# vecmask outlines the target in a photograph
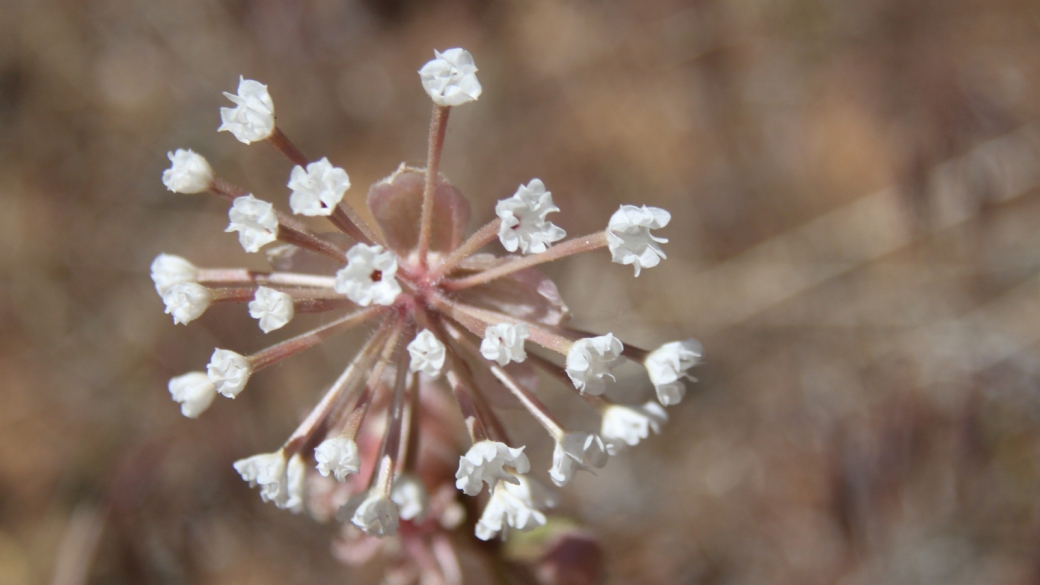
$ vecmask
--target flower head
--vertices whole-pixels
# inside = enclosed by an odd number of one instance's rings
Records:
[[[235,199],[229,211],[229,225],[225,231],[230,232],[235,231],[239,232],[239,241],[245,251],[250,252],[257,252],[263,246],[276,240],[279,222],[276,214],[271,203],[256,198],[250,194]]]
[[[253,300],[249,302],[248,307],[250,316],[259,321],[259,327],[265,334],[285,326],[293,318],[294,312],[293,298],[289,294],[267,287],[262,286],[257,288]]]
[[[422,520],[429,506],[429,497],[425,487],[422,482],[416,475],[409,473],[402,473],[395,478],[391,495],[391,500],[398,506],[400,520]]]
[[[399,514],[397,506],[391,499],[376,489],[371,489],[355,511],[351,520],[353,524],[357,526],[368,535],[377,536],[390,536],[396,534],[399,522]]]
[[[325,439],[315,450],[315,457],[318,472],[323,476],[328,477],[331,473],[339,483],[345,481],[348,475],[358,473],[360,468],[360,460],[357,446],[353,439],[342,436]]]
[[[613,214],[608,223],[607,236],[608,245],[614,262],[634,266],[636,276],[638,277],[642,268],[649,268],[658,265],[661,259],[666,257],[658,243],[667,243],[667,239],[654,236],[649,230],[663,228],[668,224],[671,216],[668,212],[660,208],[644,206],[640,208],[630,205],[622,205],[618,211]]]
[[[151,277],[157,291],[161,297],[173,285],[197,281],[197,268],[189,261],[179,256],[168,254],[159,254],[153,261],[150,267]]]
[[[610,333],[602,336],[580,339],[573,344],[566,357],[566,372],[575,386],[580,392],[595,395],[601,395],[605,389],[604,377],[613,377],[610,372],[618,361],[623,350],[623,344]]]
[[[478,99],[483,90],[475,74],[477,69],[470,53],[460,48],[452,48],[441,53],[435,50],[435,58],[424,65],[419,72],[423,87],[437,106],[457,106]]]
[[[490,489],[495,487],[499,480],[511,483],[516,483],[515,476],[504,469],[508,465],[520,474],[528,473],[530,467],[529,460],[523,452],[524,447],[512,449],[503,443],[484,440],[474,444],[464,456],[460,457],[459,467],[456,476],[456,487],[468,495],[476,495],[482,490],[482,483],[487,483]]]
[[[350,187],[350,180],[345,170],[332,165],[326,157],[318,161],[308,164],[306,169],[298,165],[292,169],[288,186],[292,191],[289,202],[294,213],[309,216],[329,216],[343,198],[345,193]]]
[[[626,446],[635,446],[642,440],[647,438],[651,430],[656,434],[660,434],[660,426],[668,420],[666,412],[660,405],[652,401],[640,406],[627,406],[614,404],[607,406],[603,414],[600,435],[610,455],[615,455]]]
[[[377,245],[372,246],[360,243],[352,247],[346,254],[347,266],[336,273],[335,291],[346,296],[352,301],[362,306],[368,306],[374,303],[378,305],[391,305],[402,290],[396,278],[398,268],[397,259],[393,253]]]
[[[224,96],[236,104],[235,108],[222,107],[220,111],[222,123],[217,131],[229,131],[241,142],[247,144],[268,138],[274,131],[275,127],[274,112],[274,104],[265,85],[253,80],[248,80],[241,76],[236,95],[224,91]]]
[[[482,540],[489,540],[498,534],[503,533],[507,526],[522,531],[527,531],[546,524],[547,519],[542,510],[553,507],[556,503],[555,496],[549,489],[538,482],[525,476],[514,476],[517,482],[513,483],[502,481],[494,491],[476,527],[476,536]]]
[[[551,192],[546,191],[543,182],[539,179],[533,179],[525,186],[521,185],[513,196],[499,201],[496,205],[495,212],[500,219],[499,240],[507,251],[514,252],[519,248],[523,254],[542,253],[553,243],[565,237],[567,232],[545,219],[549,213],[560,211],[552,202]]]
[[[233,465],[244,480],[249,482],[252,487],[259,485],[261,489],[261,498],[266,502],[273,502],[277,507],[298,512],[302,510],[303,485],[305,465],[298,454],[287,459],[287,455],[282,451],[261,454],[237,461]]]
[[[209,189],[213,179],[213,171],[205,158],[189,149],[178,149],[174,152],[168,152],[167,155],[172,164],[162,175],[162,180],[167,189],[173,192],[185,194],[194,194],[203,192]]]
[[[487,359],[496,362],[503,367],[511,361],[522,362],[527,358],[524,348],[524,342],[529,336],[529,330],[527,325],[523,323],[516,324],[504,323],[499,323],[487,327],[480,348],[480,352]]]
[[[168,389],[174,401],[181,404],[181,413],[188,418],[196,418],[210,406],[216,395],[215,387],[204,372],[191,372],[186,374],[172,378],[169,382]]]
[[[682,381],[682,377],[688,377],[687,371],[699,362],[703,352],[701,345],[694,338],[683,341],[668,342],[646,356],[644,360],[644,365],[655,388],[659,401],[666,406],[678,404],[684,396],[686,389]]]
[[[194,282],[185,282],[169,286],[162,295],[163,301],[166,306],[166,313],[172,315],[175,324],[187,324],[201,316],[209,306],[213,299],[211,291],[205,287]]]
[[[566,434],[555,445],[553,456],[553,463],[549,473],[552,480],[557,486],[563,486],[570,482],[577,470],[587,470],[591,467],[601,468],[606,464],[608,456],[605,446],[599,436],[583,432],[571,432]]]
[[[245,387],[252,372],[252,367],[247,358],[235,352],[224,349],[215,349],[207,368],[207,376],[214,385],[217,392],[229,398],[235,398]]]
[[[429,329],[423,329],[407,347],[410,357],[410,371],[415,372],[420,371],[431,377],[439,376],[444,365],[446,355],[444,346]]]

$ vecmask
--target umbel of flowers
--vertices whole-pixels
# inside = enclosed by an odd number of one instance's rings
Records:
[[[354,327],[369,327],[368,340],[281,449],[239,460],[233,467],[271,503],[297,512],[304,507],[307,467],[344,483],[368,468],[369,477],[339,512],[369,536],[394,535],[402,522],[421,518],[428,498],[416,472],[423,393],[444,388],[426,381],[444,379],[464,420],[472,445],[461,455],[455,476],[457,489],[470,496],[490,493],[475,534],[485,540],[512,529],[527,530],[546,523],[544,508],[553,502],[549,488],[534,478],[525,447],[510,440],[473,368],[484,368],[508,390],[556,444],[551,462],[534,463],[559,487],[569,483],[577,470],[602,467],[610,456],[658,431],[667,418],[664,408],[682,400],[688,370],[698,363],[702,350],[695,340],[669,342],[651,352],[623,342],[609,332],[595,335],[567,328],[568,309],[536,266],[575,254],[605,249],[614,262],[632,266],[636,276],[666,258],[655,231],[668,225],[671,215],[659,208],[624,205],[606,220],[605,230],[569,239],[549,218],[559,210],[545,184],[535,177],[495,206],[496,219],[464,238],[470,208],[458,191],[437,172],[451,109],[478,99],[482,90],[471,55],[463,49],[440,52],[419,71],[422,86],[434,102],[426,168],[401,167],[371,188],[367,201],[373,224],[342,199],[351,185],[348,173],[327,159],[309,160],[276,126],[274,103],[265,84],[241,78],[236,94],[224,93],[236,107],[221,109],[221,127],[243,143],[268,142],[291,161],[288,204],[294,215],[324,217],[347,237],[335,240],[322,236],[264,200],[215,176],[206,159],[190,150],[173,151],[162,182],[177,193],[212,193],[230,203],[228,232],[235,232],[245,252],[256,252],[278,242],[277,253],[313,253],[332,259],[340,268],[332,274],[197,267],[179,256],[160,254],[151,265],[152,280],[175,323],[189,324],[215,303],[244,303],[265,334],[283,328],[297,313],[344,312],[321,326],[247,356],[218,347],[204,371],[186,373],[169,381],[169,391],[186,417],[199,417],[219,395],[234,399],[261,370]],[[581,396],[603,416],[599,431],[566,429],[532,392],[532,375],[521,375],[533,365]],[[625,359],[645,365],[659,401],[638,405],[614,404],[603,395],[614,368]],[[359,431],[376,416],[385,416],[380,447],[369,456],[358,450]],[[479,253],[497,239],[508,254]]]

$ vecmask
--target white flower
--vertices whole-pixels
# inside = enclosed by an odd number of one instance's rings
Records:
[[[529,329],[527,324],[523,323],[514,324],[506,323],[499,323],[487,327],[480,348],[480,352],[486,359],[495,361],[501,366],[507,365],[510,361],[523,362],[527,357],[524,348],[524,340],[529,337]]]
[[[410,368],[412,372],[420,371],[431,377],[436,377],[440,374],[444,364],[446,355],[444,346],[431,331],[423,329],[407,347],[410,355]]]
[[[248,252],[256,252],[263,246],[276,240],[279,225],[277,216],[271,203],[256,198],[251,194],[235,198],[232,206],[229,210],[229,218],[230,222],[225,232],[238,231],[240,244]]]
[[[398,523],[398,509],[392,500],[384,495],[377,489],[372,489],[356,510],[352,518],[352,522],[367,534],[371,536],[392,536],[396,534]]]
[[[187,194],[194,194],[203,192],[209,189],[213,179],[213,170],[205,158],[189,149],[178,149],[174,152],[168,152],[167,155],[172,164],[170,168],[164,171],[162,177],[163,184],[172,192]]]
[[[651,401],[641,406],[610,405],[603,414],[600,436],[603,440],[610,455],[615,455],[627,445],[634,446],[644,439],[648,437],[651,429],[656,434],[660,434],[660,426],[669,419],[664,409],[655,402]]]
[[[347,266],[337,272],[334,288],[337,293],[344,294],[352,301],[362,306],[368,306],[373,303],[386,306],[391,305],[402,290],[396,279],[396,272],[398,268],[396,257],[392,252],[383,250],[381,246],[375,245],[371,246],[360,243],[353,246],[346,254]]]
[[[331,473],[337,481],[344,482],[348,474],[355,474],[359,472],[360,462],[357,445],[352,439],[342,436],[325,439],[315,450],[315,457],[318,472],[323,476],[328,477]]]
[[[248,303],[249,316],[259,320],[259,327],[265,334],[284,326],[293,318],[294,312],[293,298],[289,294],[266,287],[261,286],[255,291],[254,300]]]
[[[550,490],[538,482],[525,476],[519,476],[517,484],[500,482],[488,502],[476,527],[476,536],[482,540],[489,540],[504,530],[507,526],[523,531],[546,525],[547,519],[540,509],[555,507],[555,499]]]
[[[197,268],[189,261],[179,256],[168,254],[159,254],[153,261],[150,267],[152,279],[155,285],[156,290],[161,296],[173,285],[197,281]]]
[[[418,477],[409,473],[403,473],[395,478],[391,494],[391,499],[398,507],[400,519],[421,521],[427,510],[429,503],[429,497],[424,485]]]
[[[582,393],[588,393],[594,395],[601,395],[605,389],[604,377],[609,376],[612,380],[611,369],[619,359],[624,345],[610,333],[605,335],[589,338],[584,338],[574,342],[567,355],[566,362],[566,371],[576,388]]]
[[[521,185],[511,198],[500,200],[496,205],[495,212],[500,219],[499,240],[507,251],[514,252],[519,248],[523,254],[544,252],[552,243],[565,237],[566,233],[563,229],[545,220],[548,213],[560,211],[552,202],[551,192],[545,191],[543,182],[537,178],[532,180],[525,186]]]
[[[279,452],[261,454],[237,461],[232,465],[244,480],[249,482],[251,487],[261,485],[261,497],[265,502],[272,501],[276,503],[280,501],[288,502],[289,498],[288,489],[287,462],[283,452]]]
[[[637,278],[642,268],[649,268],[658,265],[661,259],[666,257],[658,243],[667,243],[667,239],[651,235],[650,230],[666,227],[670,220],[670,214],[663,209],[644,206],[640,208],[629,205],[623,205],[610,218],[607,230],[607,242],[614,262],[627,265],[633,264]]]
[[[345,191],[351,187],[348,175],[344,169],[332,166],[326,157],[321,160],[308,164],[306,170],[298,165],[292,169],[288,186],[292,191],[289,203],[294,213],[309,216],[329,216],[344,197]]]
[[[477,69],[470,53],[460,48],[453,48],[442,53],[435,50],[435,59],[428,62],[419,71],[423,87],[436,105],[443,106],[457,106],[477,99],[481,94],[482,88],[475,75]]]
[[[247,358],[233,351],[222,349],[215,349],[207,368],[207,376],[215,386],[217,392],[229,398],[234,398],[244,389],[252,372],[252,367]]]
[[[204,372],[191,372],[169,379],[168,389],[174,401],[181,404],[181,413],[188,418],[196,418],[210,406],[216,395],[215,387]]]
[[[666,406],[678,404],[685,394],[685,386],[681,379],[688,376],[687,371],[698,363],[704,352],[700,343],[693,339],[667,343],[650,353],[644,360],[644,365],[655,388],[659,401]]]
[[[500,480],[511,483],[517,483],[515,477],[502,468],[507,465],[512,466],[517,473],[521,474],[529,472],[530,465],[527,456],[523,453],[524,447],[513,449],[500,442],[485,440],[474,444],[464,456],[460,457],[459,469],[456,474],[457,481],[455,486],[469,496],[476,496],[482,489],[482,482],[486,482],[491,490]]]
[[[166,307],[165,312],[172,315],[175,324],[186,324],[200,317],[206,310],[212,301],[212,293],[208,288],[194,282],[187,282],[170,286],[162,295],[163,301]]]
[[[297,512],[302,511],[305,482],[305,463],[298,453],[287,462],[283,450],[272,453],[261,454],[237,461],[232,465],[244,480],[249,482],[251,487],[261,485],[261,498],[266,502],[273,502],[277,507]]]
[[[220,111],[222,124],[217,131],[229,131],[240,141],[247,144],[268,138],[275,130],[274,105],[265,85],[253,80],[247,80],[240,76],[240,82],[238,86],[237,95],[224,92],[224,96],[236,104],[235,108],[222,107]]]
[[[570,482],[575,472],[580,469],[588,470],[589,466],[600,468],[606,464],[608,457],[605,447],[599,436],[583,432],[571,432],[565,434],[561,441],[557,442],[554,449],[552,466],[549,473],[552,480],[557,486],[562,486]]]

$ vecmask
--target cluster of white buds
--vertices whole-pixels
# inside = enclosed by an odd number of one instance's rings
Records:
[[[363,347],[280,450],[239,460],[233,467],[268,500],[285,509],[300,510],[305,500],[304,470],[308,459],[317,474],[346,486],[349,476],[371,469],[366,488],[355,490],[341,513],[369,536],[395,535],[401,522],[424,522],[431,498],[416,469],[420,412],[427,387],[446,383],[458,406],[473,445],[459,459],[455,488],[474,497],[487,485],[490,497],[476,526],[476,536],[486,540],[511,529],[528,530],[546,523],[545,511],[556,502],[551,490],[534,478],[524,446],[515,445],[476,380],[475,370],[483,369],[504,385],[546,431],[556,447],[546,475],[558,486],[566,485],[579,470],[603,467],[609,456],[660,431],[668,416],[657,402],[634,406],[615,404],[606,397],[613,368],[627,359],[644,364],[661,405],[677,404],[686,390],[682,380],[701,357],[701,347],[693,340],[670,342],[651,352],[624,343],[611,333],[592,335],[566,327],[567,310],[554,285],[539,272],[538,265],[581,253],[607,248],[614,262],[633,266],[636,275],[666,258],[659,244],[667,241],[651,232],[666,226],[671,216],[664,209],[623,205],[601,231],[564,241],[566,232],[546,219],[559,210],[542,181],[534,178],[495,206],[495,218],[465,239],[468,203],[437,171],[450,108],[476,100],[482,91],[471,55],[462,49],[448,49],[420,69],[422,85],[434,103],[427,168],[403,167],[369,191],[368,204],[373,223],[343,200],[351,182],[346,171],[326,159],[308,160],[275,124],[273,102],[265,84],[242,78],[236,94],[225,94],[237,107],[221,109],[222,126],[243,143],[268,142],[291,161],[289,208],[297,215],[327,218],[351,242],[348,248],[311,230],[267,201],[216,177],[204,157],[185,149],[169,154],[172,165],[163,175],[164,185],[178,193],[211,192],[230,203],[228,232],[236,231],[244,251],[255,252],[277,240],[294,255],[316,254],[339,262],[333,274],[198,267],[178,256],[160,254],[151,265],[152,279],[175,323],[194,322],[213,304],[244,303],[264,334],[289,326],[296,312],[346,312],[249,356],[217,348],[205,370],[172,377],[168,389],[186,417],[198,417],[220,395],[235,399],[255,373],[350,329],[370,323],[371,332]],[[599,433],[566,429],[534,394],[532,378],[517,378],[512,362],[532,364],[596,407],[603,416]],[[386,408],[379,452],[358,449],[358,433],[378,408]],[[497,239],[508,254],[496,258],[476,252]]]

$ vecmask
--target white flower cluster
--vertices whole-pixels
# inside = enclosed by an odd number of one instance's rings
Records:
[[[329,216],[343,198],[345,193],[350,187],[349,177],[344,169],[333,166],[326,157],[318,161],[307,165],[306,169],[298,165],[292,169],[288,186],[292,191],[289,202],[291,208],[295,214],[310,216]]]
[[[613,404],[607,407],[603,413],[600,434],[609,455],[615,455],[627,446],[635,446],[642,440],[647,438],[651,430],[656,434],[660,434],[660,428],[668,419],[666,412],[658,403],[652,401],[640,406],[628,406]]]
[[[291,295],[268,287],[261,286],[256,289],[253,300],[248,304],[249,315],[258,320],[260,329],[265,333],[276,330],[286,325],[294,317],[294,302]]]
[[[644,206],[640,208],[630,205],[622,205],[618,211],[613,214],[608,223],[607,234],[608,245],[614,262],[626,265],[633,265],[637,278],[642,268],[656,267],[661,260],[666,257],[659,244],[666,243],[667,239],[654,236],[650,233],[651,229],[664,228],[670,221],[670,214],[663,209]]]
[[[241,77],[236,94],[224,92],[224,96],[236,104],[235,108],[221,108],[220,112],[222,121],[218,131],[229,131],[241,142],[248,144],[268,138],[275,131],[274,106],[266,85]]]
[[[504,538],[506,526],[523,531],[546,525],[547,518],[541,510],[556,506],[555,495],[547,488],[533,479],[523,476],[515,477],[516,483],[500,481],[494,490],[476,526],[476,536],[482,540],[489,540],[501,532]]]
[[[318,472],[323,476],[333,475],[337,481],[344,482],[348,475],[358,473],[360,468],[360,459],[358,449],[355,440],[342,436],[325,439],[315,450],[315,457]]]
[[[423,87],[437,106],[458,106],[478,99],[483,89],[475,75],[477,68],[470,53],[460,48],[452,48],[441,53],[435,50],[435,58],[424,65],[419,72]]]
[[[277,237],[279,222],[272,204],[266,201],[260,200],[249,194],[235,199],[229,211],[229,224],[225,232],[239,231],[239,241],[245,251],[252,253],[257,252],[263,246],[275,241]]]
[[[524,342],[529,336],[529,329],[527,324],[521,323],[516,324],[504,323],[487,326],[480,348],[480,352],[486,359],[497,362],[501,366],[507,365],[510,361],[523,362],[527,357],[524,348]]]
[[[410,357],[410,371],[415,372],[420,371],[429,376],[434,377],[439,376],[444,365],[446,356],[445,347],[429,329],[423,329],[407,347]]]
[[[198,318],[207,310],[213,299],[211,290],[195,282],[183,282],[167,287],[161,296],[166,307],[165,312],[171,315],[175,324],[187,324]]]
[[[203,192],[209,189],[214,177],[212,168],[206,159],[189,149],[178,149],[174,152],[169,152],[167,155],[172,164],[170,168],[164,171],[162,178],[163,183],[170,191],[185,194],[194,194]]]
[[[624,347],[621,341],[610,333],[606,335],[581,339],[573,343],[566,357],[566,372],[577,389],[582,393],[588,393],[594,395],[601,395],[605,389],[604,376],[613,379],[611,371],[619,360]]]
[[[650,353],[644,360],[644,365],[655,388],[659,401],[666,406],[678,404],[685,394],[685,386],[681,380],[685,377],[689,377],[686,371],[699,363],[703,351],[700,343],[693,339],[667,343]]]
[[[252,373],[252,366],[247,358],[233,351],[222,349],[215,349],[207,368],[207,374],[209,379],[214,385],[217,392],[229,398],[235,398],[245,387]]]
[[[506,466],[512,467],[517,474],[526,474],[530,468],[529,460],[523,452],[524,447],[512,449],[503,443],[485,440],[475,443],[464,456],[460,457],[459,469],[456,474],[456,487],[468,495],[475,496],[481,491],[483,483],[487,483],[490,490],[500,481],[516,483],[515,475],[504,470]]]
[[[287,460],[284,452],[260,454],[234,462],[234,468],[250,486],[260,485],[262,500],[272,502],[278,507],[296,512],[302,511],[305,473],[305,465],[302,458],[297,453]]]
[[[606,464],[608,457],[605,445],[598,435],[582,432],[570,432],[565,434],[561,440],[556,443],[553,455],[553,463],[549,473],[552,480],[557,486],[563,486],[570,482],[576,470],[589,470],[589,467],[601,468]]]

